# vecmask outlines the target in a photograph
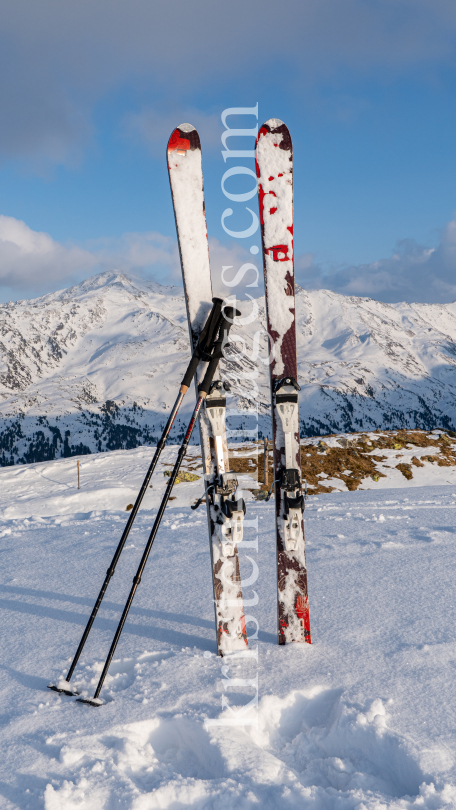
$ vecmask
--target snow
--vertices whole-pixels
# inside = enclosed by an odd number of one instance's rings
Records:
[[[271,118],[266,122],[266,126],[267,125],[272,129],[278,128],[279,126],[283,125],[284,122],[279,119],[275,118]]]
[[[161,527],[101,696],[104,704],[96,709],[46,690],[46,684],[64,677],[127,518],[126,507],[147,469],[151,449],[138,449],[82,458],[82,489],[77,492],[76,458],[0,470],[0,494],[2,663],[0,677],[2,732],[0,743],[0,806],[6,810],[112,810],[279,808],[304,810],[433,810],[456,807],[456,726],[454,714],[454,671],[456,651],[456,603],[454,597],[456,486],[430,486],[438,471],[429,465],[426,486],[313,495],[306,501],[306,529],[312,644],[276,645],[276,600],[273,504],[248,500],[246,545],[239,550],[244,581],[258,564],[259,577],[244,589],[249,614],[250,656],[216,657],[209,551],[204,510],[192,512],[188,506],[202,490],[202,481],[179,484]],[[163,472],[177,450],[169,447],[145,499],[72,682],[83,694],[92,695],[165,483]]]
[[[182,123],[184,124],[180,124],[178,128],[182,131],[187,133],[191,132],[195,130],[195,127],[192,125],[188,123]]]

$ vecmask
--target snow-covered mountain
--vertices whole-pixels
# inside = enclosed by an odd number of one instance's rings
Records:
[[[35,299],[0,305],[0,465],[31,461],[155,443],[167,416],[189,357],[189,341],[182,288],[170,288],[117,273],[104,273],[66,290]],[[381,428],[418,427],[428,429],[441,426],[454,429],[456,422],[456,305],[397,304],[389,305],[363,298],[348,297],[325,291],[309,292],[297,289],[297,323],[302,434],[307,436]],[[232,394],[227,403],[233,408],[258,410],[259,436],[269,431],[269,397],[264,299],[241,303],[249,324],[232,328],[233,343],[222,374],[232,382]],[[177,441],[188,419],[195,398],[190,392],[172,436]],[[253,428],[258,424],[254,415],[232,419],[232,427]]]
[[[427,429],[437,427],[454,428],[456,421],[456,302],[448,304],[387,304],[364,298],[345,296],[328,291],[307,292],[300,290],[297,296],[297,325],[299,362],[299,381],[303,389],[301,411],[306,435],[318,435],[343,430],[412,427]]]

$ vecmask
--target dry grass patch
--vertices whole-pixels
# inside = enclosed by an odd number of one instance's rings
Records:
[[[176,485],[183,482],[192,482],[200,479],[201,476],[195,474],[181,469],[180,470],[175,480]],[[173,471],[166,471],[162,474],[166,477],[171,477]]]
[[[371,477],[375,482],[386,475],[376,468],[376,463],[385,461],[392,458],[381,453],[382,450],[409,450],[414,447],[423,448],[435,447],[436,452],[431,455],[422,456],[421,460],[413,456],[410,463],[402,462],[394,465],[408,481],[413,478],[413,467],[424,467],[423,461],[435,463],[439,466],[456,466],[456,449],[453,445],[456,438],[443,433],[439,436],[431,436],[428,431],[408,430],[378,431],[368,434],[356,434],[352,436],[332,436],[342,447],[329,447],[325,440],[320,440],[317,446],[308,444],[303,439],[301,450],[301,462],[303,477],[307,479],[308,484],[313,485],[312,494],[332,491],[335,487],[325,486],[324,481],[317,474],[323,471],[328,477],[343,480],[349,490],[356,490],[364,478]],[[396,459],[402,458],[403,454],[398,452]]]
[[[435,436],[426,431],[414,430],[399,430],[397,431],[377,431],[367,434],[340,435],[336,434],[316,440],[301,439],[301,466],[303,479],[307,481],[310,495],[331,492],[336,488],[327,482],[327,479],[337,479],[344,482],[348,490],[355,491],[362,482],[369,478],[376,482],[387,475],[376,467],[380,463],[389,460],[391,468],[396,468],[408,480],[413,479],[413,468],[424,467],[426,461],[442,467],[456,466],[456,433],[453,437],[450,432]],[[270,486],[273,480],[273,464],[272,453],[268,453],[268,487],[264,484],[264,460],[263,441],[256,444],[238,445],[230,450],[230,467],[235,473],[248,475],[258,479],[261,492]],[[405,451],[409,451],[415,448],[431,448],[434,452],[419,458],[415,455],[409,460],[403,460]],[[385,450],[397,451],[395,455],[390,452],[386,455]]]

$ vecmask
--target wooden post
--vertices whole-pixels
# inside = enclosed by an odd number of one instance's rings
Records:
[[[266,487],[267,489],[268,487],[268,440],[265,436],[264,439],[264,483]]]
[[[78,479],[78,489],[80,489],[80,463],[81,462],[77,461],[77,465]]]

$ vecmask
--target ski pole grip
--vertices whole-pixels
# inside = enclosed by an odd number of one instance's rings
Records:
[[[186,391],[190,387],[203,353],[211,352],[217,336],[222,315],[223,300],[219,298],[212,298],[213,305],[200,336],[197,346],[196,346],[189,364],[181,383],[181,390],[184,386]]]
[[[206,396],[208,392],[222,355],[222,351],[223,347],[226,343],[235,316],[239,317],[241,313],[233,307],[226,307],[223,311],[222,318],[218,334],[218,338],[214,346],[213,356],[209,362],[203,381],[198,388],[199,395]]]
[[[230,306],[225,308],[222,312],[223,321],[220,327],[219,332],[219,338],[222,342],[227,340],[230,330],[234,322],[234,317],[241,317],[241,312],[235,308]]]

